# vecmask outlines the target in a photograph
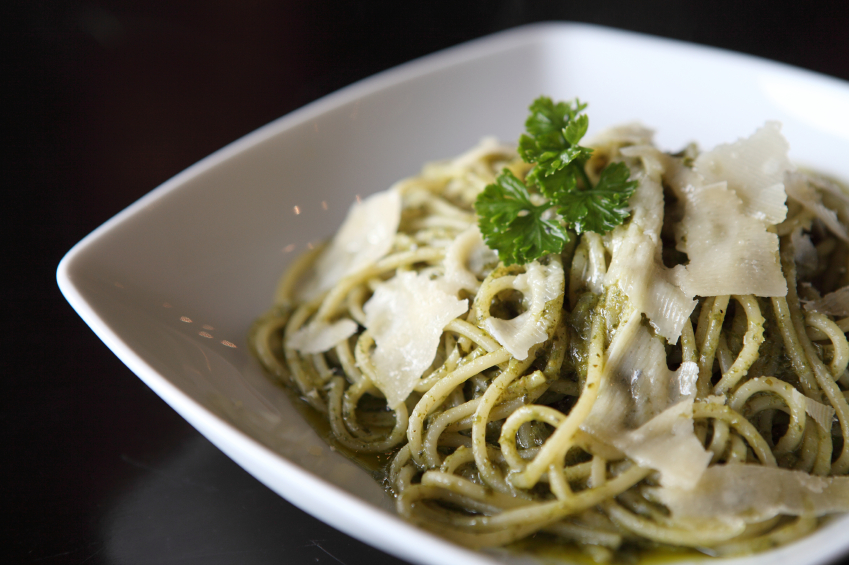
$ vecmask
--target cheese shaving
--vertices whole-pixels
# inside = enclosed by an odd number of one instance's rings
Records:
[[[703,177],[705,184],[713,184],[724,181],[743,203],[743,213],[753,218],[759,219],[768,224],[775,224],[785,220],[787,210],[785,203],[786,195],[783,184],[785,173],[792,168],[787,156],[789,145],[780,132],[781,126],[779,122],[768,122],[749,137],[730,144],[722,144],[710,151],[702,154],[695,160],[694,170]]]
[[[842,317],[849,316],[849,286],[845,286],[827,294],[818,300],[808,301],[804,303],[805,310],[829,315]]]
[[[742,519],[750,523],[768,519],[780,514],[818,516],[849,511],[849,477],[839,477],[829,478],[813,476],[803,472],[764,466],[732,463],[711,467],[705,471],[695,487],[690,489],[674,487],[654,489],[654,494],[676,517],[699,518]]]
[[[471,292],[477,292],[480,286],[480,281],[478,277],[484,274],[485,265],[497,265],[497,255],[485,245],[478,227],[474,225],[458,235],[451,245],[447,248],[444,262],[445,268],[444,282],[458,289],[465,289]]]
[[[548,339],[549,335],[548,324],[542,319],[546,304],[564,293],[564,279],[562,267],[557,261],[543,267],[537,261],[526,266],[526,272],[515,277],[512,287],[525,295],[524,302],[527,306],[527,310],[513,319],[507,320],[492,317],[485,320],[483,327],[518,360],[525,360],[531,347]]]
[[[400,221],[401,203],[400,191],[391,189],[373,195],[352,205],[346,219],[333,239],[316,261],[309,280],[302,285],[300,299],[307,300],[314,298],[335,285],[341,279],[375,262],[387,254],[391,248]]]
[[[785,185],[788,196],[806,208],[822,221],[825,226],[835,235],[845,242],[849,242],[849,236],[845,227],[839,220],[836,212],[823,204],[822,193],[817,190],[810,176],[803,173],[791,172],[785,176]]]
[[[678,249],[688,254],[689,264],[674,268],[682,289],[689,295],[709,296],[728,295],[785,296],[788,290],[780,266],[778,252],[778,236],[768,231],[764,223],[745,214],[742,202],[725,181],[703,187],[688,186],[683,192],[686,196],[685,215],[677,231]]]
[[[602,440],[610,443],[640,464],[660,471],[662,485],[692,488],[711,461],[711,454],[705,450],[694,434],[692,408],[698,374],[698,365],[686,361],[675,373],[666,367],[666,352],[660,339],[652,336],[646,328],[642,327],[628,341],[616,345],[626,352],[618,366],[606,369],[611,373],[607,384],[600,392],[597,400],[581,429]]]
[[[468,301],[458,299],[447,290],[441,281],[432,280],[427,274],[417,274],[413,272],[400,272],[392,279],[378,286],[373,295],[363,307],[366,316],[365,325],[373,338],[376,345],[373,357],[376,385],[385,396],[389,407],[395,407],[409,396],[424,372],[433,362],[443,329],[448,323],[468,310]]]

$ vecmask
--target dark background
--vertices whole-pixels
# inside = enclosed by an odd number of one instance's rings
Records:
[[[6,1],[0,11],[3,24],[4,148],[2,235],[3,346],[2,371],[3,505],[10,519],[0,554],[4,563],[75,564],[402,563],[329,528],[289,505],[240,469],[189,426],[114,357],[66,304],[55,283],[55,269],[62,255],[89,232],[153,188],[211,152],[266,123],[347,84],[416,57],[516,25],[545,20],[569,20],[595,23],[746,52],[849,80],[849,16],[843,2],[785,4],[769,1],[671,2],[501,1],[406,3],[247,0],[43,1]]]

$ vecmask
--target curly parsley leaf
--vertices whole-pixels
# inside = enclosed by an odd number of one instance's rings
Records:
[[[573,146],[576,146],[586,133],[588,126],[588,118],[585,113],[571,120],[563,130],[563,134],[566,142]]]
[[[557,210],[564,220],[579,234],[588,231],[599,233],[606,233],[622,223],[630,215],[626,205],[637,185],[637,181],[629,181],[630,171],[624,163],[614,163],[609,165],[602,171],[598,184],[590,190],[576,190],[561,195],[557,202]]]
[[[530,114],[525,124],[528,133],[521,136],[519,142],[519,153],[526,162],[535,164],[534,174],[540,176],[553,174],[565,168],[574,162],[585,163],[593,151],[577,144],[586,132],[588,127],[588,117],[584,114],[578,114],[587,106],[578,101],[553,103],[549,97],[540,97],[529,106]]]
[[[530,135],[535,137],[555,132],[559,133],[565,128],[568,122],[575,118],[587,105],[582,103],[578,100],[571,102],[559,102],[555,104],[549,97],[540,96],[529,107],[530,114],[525,123],[526,130]]]
[[[539,168],[533,168],[526,178],[527,182],[538,187],[543,196],[552,201],[558,201],[561,195],[578,189],[578,174],[573,167],[566,167],[549,175],[538,174]]]
[[[523,160],[534,165],[524,182],[507,170],[479,195],[475,205],[481,232],[488,246],[498,252],[500,258],[506,265],[531,262],[548,253],[559,253],[570,239],[567,227],[579,233],[586,231],[604,233],[621,224],[628,216],[627,204],[637,185],[636,181],[629,181],[630,172],[624,163],[609,164],[600,174],[599,182],[593,186],[584,168],[593,151],[578,144],[588,130],[588,117],[581,113],[587,105],[578,101],[554,103],[550,98],[541,96],[532,103],[525,125],[527,132],[520,137],[518,151]],[[534,190],[539,192],[536,202],[547,201],[535,204],[531,194]]]
[[[505,265],[528,263],[549,253],[560,253],[569,239],[569,234],[560,222],[546,217],[546,211],[552,207],[550,203],[534,205],[525,184],[506,168],[504,172],[498,176],[495,184],[489,184],[478,197],[474,207],[480,218],[480,230],[487,245],[498,252],[500,258]]]
[[[552,142],[553,135],[548,136],[544,139],[532,139],[524,135],[520,138],[519,147],[519,152],[525,162],[536,163],[533,172],[536,176],[550,175],[565,168],[574,162],[583,165],[592,153],[592,149],[576,146],[569,146],[559,141],[564,140],[562,135],[558,134],[560,139]]]

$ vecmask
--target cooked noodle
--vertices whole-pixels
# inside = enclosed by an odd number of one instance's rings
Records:
[[[489,142],[452,161],[427,165],[421,174],[393,186],[403,202],[398,227],[388,251],[337,278],[329,288],[315,292],[318,250],[295,263],[279,285],[275,308],[256,323],[251,340],[261,363],[328,419],[334,441],[354,452],[394,454],[387,475],[401,517],[469,547],[501,546],[541,532],[585,548],[599,560],[627,547],[671,546],[693,548],[715,555],[746,554],[789,542],[807,534],[829,513],[849,510],[849,487],[844,479],[827,479],[811,488],[794,470],[821,477],[846,475],[849,470],[849,434],[847,313],[818,312],[806,306],[847,284],[847,239],[829,229],[822,217],[845,219],[845,200],[826,179],[797,173],[831,215],[817,215],[817,207],[789,198],[786,218],[767,229],[780,237],[780,265],[787,287],[786,296],[725,295],[696,297],[696,307],[684,315],[674,340],[637,304],[616,263],[641,213],[647,214],[650,189],[659,191],[656,274],[677,285],[669,273],[688,259],[675,249],[675,224],[684,215],[679,201],[696,153],[692,147],[673,157],[648,146],[643,129],[623,128],[602,139],[587,168],[590,175],[610,160],[624,161],[641,184],[633,201],[633,217],[614,234],[583,233],[560,255],[549,255],[533,265],[505,267],[474,243],[461,263],[477,279],[452,288],[456,300],[468,300],[468,308],[443,326],[435,356],[400,403],[387,407],[373,329],[367,329],[373,297],[395,277],[444,279],[457,241],[475,230],[474,199],[505,166],[521,178],[529,170],[511,148]],[[514,354],[493,329],[524,314],[542,338],[524,357]],[[342,320],[352,321],[350,334],[323,351],[312,351],[293,336],[309,327],[326,328]],[[716,475],[729,486],[725,497],[751,497],[747,510],[714,508],[699,491]],[[770,492],[755,487],[754,467],[790,488],[801,501],[774,500]],[[555,290],[540,297],[534,276]],[[829,492],[827,503],[810,492]]]

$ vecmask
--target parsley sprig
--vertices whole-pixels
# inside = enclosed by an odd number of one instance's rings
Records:
[[[578,100],[554,103],[550,98],[541,96],[529,106],[530,114],[525,123],[527,133],[520,137],[518,151],[523,160],[534,165],[524,182],[507,169],[478,196],[475,205],[481,232],[487,245],[498,253],[500,259],[505,265],[529,263],[549,253],[559,253],[570,240],[569,228],[580,234],[586,231],[604,233],[621,224],[628,216],[627,204],[637,185],[636,181],[629,181],[630,171],[624,163],[611,163],[602,171],[598,183],[594,186],[585,171],[585,166],[593,151],[578,144],[588,129],[588,117],[581,113],[586,106]]]

